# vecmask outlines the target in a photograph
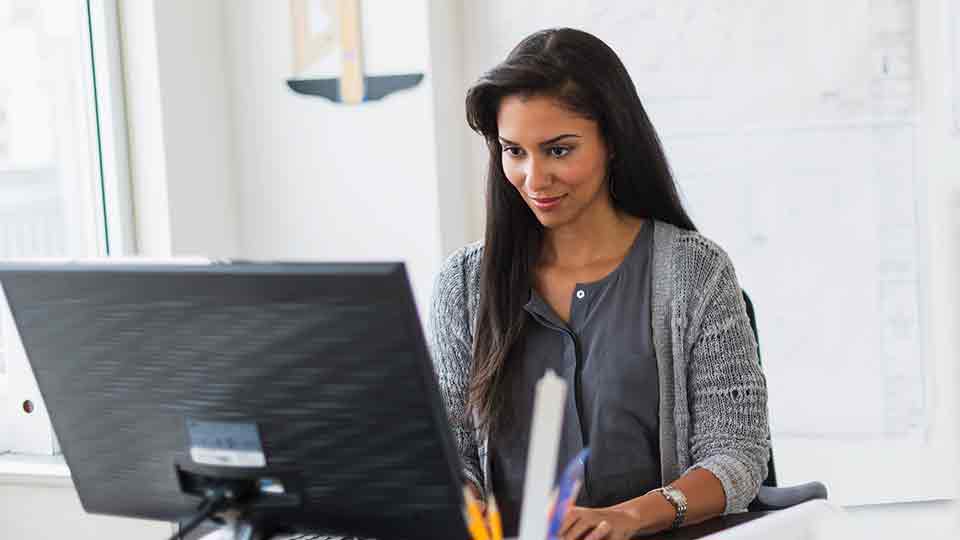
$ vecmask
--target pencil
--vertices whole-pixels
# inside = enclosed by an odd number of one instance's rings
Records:
[[[492,540],[503,540],[502,523],[501,516],[494,497],[491,495],[488,499],[488,504],[487,511]]]
[[[479,504],[468,488],[465,487],[463,491],[465,502],[465,520],[469,531],[473,540],[490,540],[485,521],[479,509]]]

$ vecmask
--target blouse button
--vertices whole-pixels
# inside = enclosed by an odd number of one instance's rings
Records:
[[[579,299],[583,299],[585,296],[585,292],[582,290],[578,290],[576,293],[576,297]]]

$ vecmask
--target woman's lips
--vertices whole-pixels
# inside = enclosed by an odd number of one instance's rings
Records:
[[[531,197],[531,202],[537,209],[542,210],[549,210],[557,206],[566,195],[564,195],[557,197],[549,197],[535,198]]]

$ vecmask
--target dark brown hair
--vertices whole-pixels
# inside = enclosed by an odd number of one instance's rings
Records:
[[[524,309],[533,283],[533,271],[539,259],[543,232],[542,225],[507,179],[502,168],[497,116],[502,98],[514,95],[553,97],[574,112],[597,122],[611,157],[608,170],[609,186],[615,209],[640,217],[658,219],[692,231],[696,229],[684,210],[658,137],[648,118],[633,83],[619,58],[603,41],[583,31],[565,28],[540,31],[522,40],[501,63],[482,76],[466,94],[466,115],[469,126],[485,138],[489,149],[485,243],[481,269],[480,302],[474,339],[474,350],[468,408],[477,414],[482,431],[495,429],[502,417],[504,367],[509,357],[517,353],[527,319]]]

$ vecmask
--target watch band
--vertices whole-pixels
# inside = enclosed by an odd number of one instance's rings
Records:
[[[652,490],[650,493],[658,492],[675,508],[675,517],[671,527],[675,529],[681,526],[685,518],[687,510],[687,501],[685,496],[682,491],[672,486],[666,486]]]

